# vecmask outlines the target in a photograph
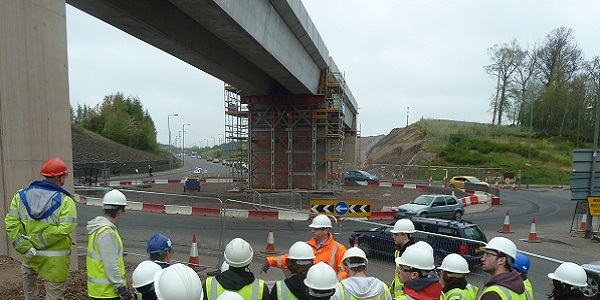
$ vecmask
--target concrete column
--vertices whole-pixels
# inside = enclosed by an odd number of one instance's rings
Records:
[[[41,179],[39,172],[44,161],[51,157],[61,157],[72,171],[72,156],[68,78],[65,0],[1,0],[0,5],[0,168],[0,192],[2,199],[0,206],[5,215],[8,211],[11,200],[16,191],[29,185],[32,181]],[[7,239],[3,220],[0,225],[0,254],[9,255],[20,259],[20,255],[15,252]],[[73,192],[73,179],[69,176],[65,189]]]

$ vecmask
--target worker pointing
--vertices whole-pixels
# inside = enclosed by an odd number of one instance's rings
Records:
[[[342,260],[347,247],[335,241],[330,231],[332,227],[332,223],[328,216],[324,215],[317,215],[309,226],[311,229],[312,238],[307,242],[312,248],[315,254],[314,263],[323,262],[331,266],[336,271],[339,278],[344,279],[348,277],[343,267]],[[285,254],[277,257],[273,256],[266,257],[266,262],[263,264],[262,271],[266,273],[271,266],[285,269],[287,267],[286,260],[289,254]]]

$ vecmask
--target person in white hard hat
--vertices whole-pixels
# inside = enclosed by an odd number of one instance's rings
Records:
[[[483,271],[493,276],[485,283],[479,299],[487,300],[506,299],[518,300],[527,299],[527,295],[523,281],[518,272],[513,269],[513,265],[516,259],[517,249],[516,245],[509,239],[502,237],[494,237],[481,249],[484,249],[484,254],[481,259]]]
[[[155,291],[154,284],[154,275],[163,268],[158,264],[152,261],[147,260],[141,262],[135,269],[132,274],[133,284],[136,294],[138,300],[156,300],[157,298]]]
[[[399,265],[396,271],[401,282],[404,282],[404,294],[394,299],[401,300],[406,299],[435,300],[440,299],[442,292],[442,287],[438,278],[433,271],[435,269],[434,262],[434,255],[432,247],[427,242],[419,241],[407,248],[401,256],[394,261]]]
[[[228,291],[224,291],[217,299],[218,300],[244,300],[244,298],[240,295],[237,293]]]
[[[374,277],[368,277],[366,273],[368,266],[368,260],[364,251],[357,247],[352,247],[346,251],[343,260],[344,267],[349,277],[341,281],[338,285],[335,293],[332,299],[341,300],[351,299],[352,300],[388,300],[392,299],[388,286],[380,280]]]
[[[415,243],[413,237],[412,239],[412,234],[416,232],[413,222],[409,219],[399,219],[394,225],[394,227],[389,231],[392,233],[394,242],[396,248],[394,254],[395,259],[400,257],[403,254],[407,247],[412,245]],[[390,291],[394,296],[394,298],[401,296],[404,293],[403,288],[403,283],[399,280],[398,273],[395,272],[393,281],[390,285]],[[398,264],[396,264],[396,268],[398,268]]]
[[[347,274],[343,268],[342,261],[346,248],[344,245],[337,242],[333,239],[333,235],[330,233],[332,226],[331,220],[325,215],[317,215],[309,226],[311,229],[312,238],[307,242],[313,249],[315,256],[314,263],[324,262],[330,265],[337,273],[339,278],[343,279],[347,278]],[[270,267],[278,267],[283,269],[287,269],[286,261],[288,254],[285,254],[280,256],[267,256],[262,268],[262,272],[267,272]]]
[[[154,280],[154,285],[158,299],[161,300],[203,300],[204,298],[202,283],[197,273],[191,268],[180,263],[177,263],[161,270],[155,273]]]
[[[583,300],[587,299],[582,290],[580,289],[587,286],[587,275],[583,267],[571,262],[563,262],[553,273],[549,273],[548,276],[552,280],[551,284],[552,292],[548,295],[548,299],[555,300]]]
[[[281,281],[277,281],[271,290],[270,295],[270,300],[287,299],[309,300],[310,296],[307,291],[307,287],[304,283],[304,280],[309,269],[313,265],[313,261],[315,257],[313,250],[307,243],[299,241],[293,244],[290,248],[286,263],[292,275],[291,277]]]
[[[327,300],[331,298],[335,293],[337,284],[338,284],[337,275],[335,271],[332,267],[327,264],[323,262],[319,262],[312,266],[308,271],[304,283],[307,287],[308,293],[312,299],[317,300]]]
[[[88,237],[88,242],[86,262],[88,295],[93,299],[131,299],[132,295],[127,286],[125,280],[126,275],[123,257],[123,244],[115,224],[123,217],[127,203],[125,195],[119,190],[113,189],[105,194],[102,201],[104,214],[89,221],[87,225]]]
[[[439,275],[443,285],[442,292],[445,300],[474,300],[477,298],[478,288],[468,283],[465,276],[470,273],[468,263],[461,255],[454,253],[449,253],[443,260],[440,267],[438,267]]]
[[[205,298],[209,300],[215,300],[225,291],[236,292],[245,299],[260,300],[265,300],[269,299],[269,293],[268,288],[264,281],[255,277],[253,273],[250,271],[249,266],[253,258],[253,249],[246,241],[240,238],[234,238],[225,246],[224,256],[225,262],[230,266],[227,270],[212,277],[206,279],[204,288]]]

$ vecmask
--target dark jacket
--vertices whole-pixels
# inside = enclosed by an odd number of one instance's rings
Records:
[[[305,276],[301,275],[293,275],[293,276],[282,281],[278,281],[275,286],[271,289],[270,296],[270,300],[278,300],[277,289],[277,285],[285,284],[294,296],[300,300],[311,300],[310,296],[307,292],[307,288],[304,282]]]
[[[525,290],[525,287],[523,283],[523,280],[517,271],[513,270],[509,272],[500,274],[493,277],[484,285],[483,290],[487,287],[495,285],[503,286],[509,289],[518,294],[524,294]],[[499,300],[502,298],[495,292],[485,292],[479,299],[486,300]]]

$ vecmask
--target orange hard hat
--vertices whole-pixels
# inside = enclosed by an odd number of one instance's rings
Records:
[[[54,177],[63,175],[68,173],[67,165],[64,162],[64,161],[59,158],[53,158],[49,159],[43,163],[40,173],[40,174],[45,177]]]

